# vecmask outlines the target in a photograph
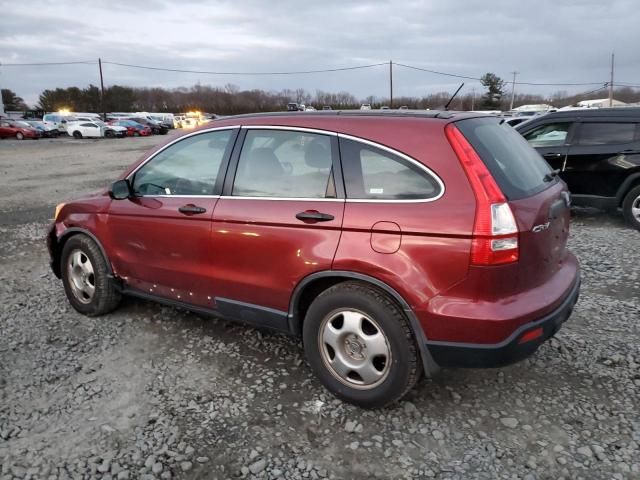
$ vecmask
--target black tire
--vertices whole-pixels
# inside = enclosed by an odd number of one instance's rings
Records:
[[[141,134],[137,131],[136,130],[133,134],[134,137],[139,137],[140,135]]]
[[[108,264],[97,244],[89,236],[78,234],[70,238],[64,245],[61,257],[61,274],[66,296],[76,311],[88,316],[98,316],[108,313],[116,308],[120,303],[121,295],[113,279],[109,274]],[[69,263],[71,255],[80,252],[81,256],[86,257],[91,264],[93,271],[93,283],[95,291],[90,299],[84,298],[84,301],[80,300],[71,283]]]
[[[82,132],[76,131],[73,132],[73,137],[76,139],[82,139],[83,137],[81,133]]]
[[[631,189],[624,198],[622,205],[622,209],[625,220],[631,226],[637,230],[640,230],[640,213],[636,213],[640,207],[640,184]]]
[[[331,287],[320,294],[309,307],[303,325],[303,341],[306,358],[314,372],[326,388],[340,399],[364,408],[381,408],[399,400],[417,383],[422,373],[422,365],[416,341],[407,319],[400,308],[393,302],[385,292],[369,285],[354,281],[347,281]],[[321,332],[328,319],[339,317],[342,310],[355,311],[374,320],[376,330],[381,330],[392,361],[380,368],[387,372],[380,380],[364,389],[349,385],[349,378],[339,379],[340,375],[327,364],[330,359],[325,352],[330,352],[321,340]],[[338,337],[340,345],[348,343],[346,338]]]
[[[106,130],[105,133],[105,137],[110,138],[114,138],[115,136],[115,132],[112,130]]]

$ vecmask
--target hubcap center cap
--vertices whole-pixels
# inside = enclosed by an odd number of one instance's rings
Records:
[[[351,334],[346,336],[344,341],[345,349],[346,354],[351,358],[357,360],[363,360],[366,355],[366,345],[356,334]]]

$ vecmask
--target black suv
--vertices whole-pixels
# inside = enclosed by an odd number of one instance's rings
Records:
[[[573,110],[550,113],[533,119],[515,127],[559,174],[569,187],[575,205],[596,207],[607,210],[621,208],[628,223],[640,231],[640,108],[617,108],[613,109]]]

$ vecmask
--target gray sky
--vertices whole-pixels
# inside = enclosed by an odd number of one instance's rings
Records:
[[[616,51],[616,79],[640,85],[640,10],[637,0],[539,0],[528,2],[512,0],[401,0],[373,1],[328,0],[309,2],[302,0],[169,1],[157,0],[69,2],[63,0],[19,2],[0,0],[0,63],[28,63],[103,59],[116,62],[182,69],[217,71],[282,71],[344,67],[390,61],[476,77],[490,71],[508,80],[512,70],[520,71],[519,81],[549,83],[608,81],[610,52]],[[178,87],[199,83],[220,86],[231,83],[241,88],[281,89],[302,87],[312,92],[347,90],[359,97],[388,95],[388,67],[310,75],[272,76],[224,76],[146,71],[105,64],[104,71],[106,85]],[[0,86],[13,90],[33,104],[44,88],[99,84],[97,64],[51,67],[0,67]],[[394,96],[415,95],[455,90],[460,80],[394,67]],[[586,91],[597,87],[516,86],[518,90],[546,94],[561,90],[572,92]],[[480,89],[478,82],[466,81],[465,90]]]

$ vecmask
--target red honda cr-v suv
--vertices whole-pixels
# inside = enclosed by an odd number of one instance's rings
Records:
[[[63,281],[67,297],[75,309],[87,315],[101,315],[115,309],[124,293],[302,336],[307,360],[323,384],[341,399],[367,407],[380,407],[402,397],[424,373],[431,376],[441,367],[495,367],[515,362],[533,353],[569,316],[578,297],[580,281],[577,259],[566,249],[569,224],[569,196],[565,185],[519,134],[494,117],[448,112],[319,112],[238,116],[217,121],[171,141],[142,158],[105,192],[58,206],[48,238],[53,270]]]

